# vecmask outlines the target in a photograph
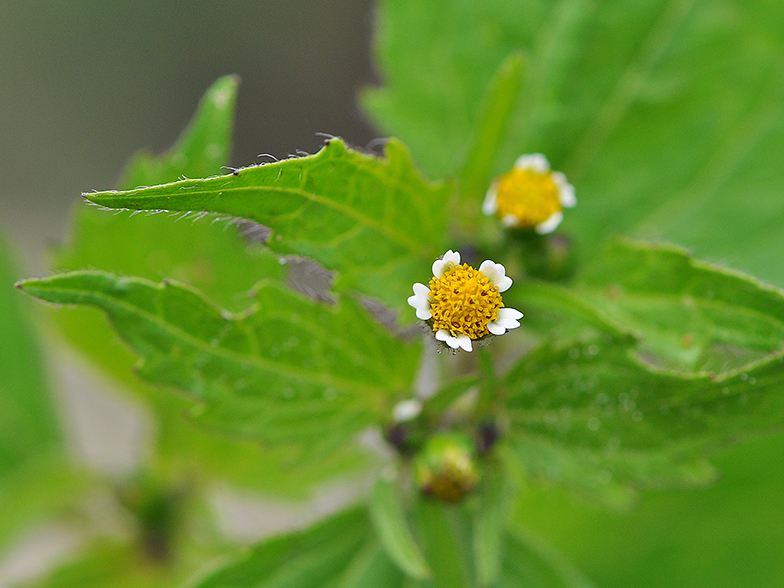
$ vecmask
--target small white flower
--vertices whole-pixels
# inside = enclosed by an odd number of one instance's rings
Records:
[[[514,309],[504,307],[501,294],[509,289],[513,282],[506,274],[505,266],[486,259],[478,270],[460,262],[460,254],[450,250],[432,265],[433,277],[427,286],[418,282],[412,286],[414,295],[408,298],[408,304],[415,309],[417,318],[428,322],[433,330],[436,339],[443,342],[451,348],[472,351],[472,341],[491,335],[503,335],[506,331],[519,327],[519,319],[523,317],[522,313]]]
[[[422,402],[417,399],[409,399],[397,403],[393,409],[393,419],[399,423],[411,421],[417,417],[422,412]]]
[[[512,170],[496,179],[489,188],[482,209],[485,215],[496,215],[504,227],[533,229],[539,234],[547,234],[553,232],[563,220],[563,209],[574,207],[576,203],[575,191],[563,173],[551,171],[549,163],[543,154],[521,155],[517,160]]]

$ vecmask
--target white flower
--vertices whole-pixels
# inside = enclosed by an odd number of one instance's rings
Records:
[[[400,423],[410,421],[416,418],[422,412],[422,402],[417,399],[409,399],[397,403],[393,409],[393,417],[396,422]]]
[[[576,203],[575,191],[563,173],[551,171],[549,163],[543,154],[521,155],[517,160],[512,170],[496,179],[488,190],[482,209],[485,215],[496,215],[505,227],[534,229],[538,234],[547,234],[553,232],[563,220],[563,209],[574,207]]]
[[[501,294],[511,287],[512,279],[507,276],[503,265],[489,260],[483,261],[478,270],[460,262],[460,254],[450,250],[432,265],[433,277],[427,286],[418,282],[412,286],[414,295],[408,298],[408,304],[415,309],[417,318],[428,322],[437,339],[453,349],[473,350],[472,341],[491,335],[503,335],[506,331],[519,327],[519,319],[523,317],[522,313],[514,309],[504,307]]]

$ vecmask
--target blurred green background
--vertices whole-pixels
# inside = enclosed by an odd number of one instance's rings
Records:
[[[45,273],[43,254],[48,243],[66,238],[69,210],[79,203],[79,192],[112,187],[129,155],[144,146],[158,152],[170,146],[185,126],[204,90],[221,75],[234,72],[242,76],[232,162],[239,166],[267,160],[263,153],[281,158],[300,150],[315,152],[323,140],[316,132],[337,134],[362,147],[376,136],[356,106],[356,92],[362,85],[378,82],[369,57],[374,13],[371,1],[275,2],[220,2],[0,2],[0,170],[1,226],[27,273]],[[620,515],[583,502],[553,488],[529,487],[517,508],[516,518],[545,536],[600,586],[634,587],[719,586],[777,587],[784,585],[784,437],[781,433],[727,449],[715,461],[724,476],[712,488],[646,492],[633,512]]]

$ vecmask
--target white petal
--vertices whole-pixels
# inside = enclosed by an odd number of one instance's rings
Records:
[[[520,311],[510,308],[503,308],[499,310],[498,318],[495,321],[488,324],[487,327],[490,332],[495,335],[500,335],[504,334],[506,330],[510,330],[520,326],[519,319],[525,316]]]
[[[450,250],[445,253],[441,259],[435,261],[432,266],[433,275],[437,278],[441,278],[447,270],[451,268],[454,265],[460,265],[460,256],[459,252],[454,252]]]
[[[556,211],[546,220],[535,227],[535,232],[542,235],[551,233],[559,226],[563,219],[563,215],[562,211]]]
[[[421,320],[427,320],[432,318],[431,308],[431,302],[429,294],[430,291],[428,287],[420,283],[415,283],[413,286],[413,290],[415,294],[407,299],[408,304],[416,310],[416,316]]]
[[[506,227],[514,227],[519,225],[519,219],[515,215],[511,214],[506,214],[501,220],[502,225]]]
[[[496,322],[508,329],[516,328],[519,327],[519,319],[523,318],[524,314],[516,309],[506,307],[499,310],[498,318]]]
[[[420,400],[416,399],[410,399],[408,400],[402,401],[395,405],[393,409],[393,417],[396,422],[404,422],[412,420],[420,414],[422,409],[422,404]]]
[[[511,278],[507,277],[505,273],[505,268],[502,264],[494,262],[490,260],[484,260],[478,269],[492,281],[494,285],[498,287],[499,292],[503,292],[509,289],[513,283]]]
[[[521,155],[516,161],[514,167],[521,170],[532,170],[541,173],[547,173],[550,169],[549,163],[543,154],[531,154],[529,155]]]
[[[493,183],[490,187],[487,192],[486,197],[483,203],[482,210],[484,214],[490,216],[495,214],[497,210],[497,183]]]
[[[499,336],[505,334],[506,330],[503,326],[499,325],[497,321],[495,322],[491,322],[487,324],[487,329],[491,334]]]
[[[558,188],[559,192],[559,201],[564,208],[571,208],[575,206],[577,202],[576,200],[574,187],[568,183],[564,174],[560,172],[553,172],[552,177],[554,182]]]
[[[448,338],[452,337],[451,336],[448,330],[442,329],[435,333],[435,338],[440,341],[445,342]]]
[[[454,338],[448,330],[443,329],[436,332],[435,336],[437,340],[445,342],[452,349],[462,348],[468,351],[472,351],[472,346],[470,338],[466,334],[461,334]]]
[[[459,347],[463,349],[468,352],[472,352],[472,344],[471,340],[468,336],[464,334],[460,334],[455,340],[457,341]]]

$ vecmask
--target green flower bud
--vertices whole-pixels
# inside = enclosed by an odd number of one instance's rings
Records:
[[[457,433],[435,435],[428,440],[423,450],[415,459],[415,473],[418,486],[427,494],[445,502],[454,503],[458,502],[476,486],[480,478],[474,458],[475,452],[471,439],[465,435]]]

